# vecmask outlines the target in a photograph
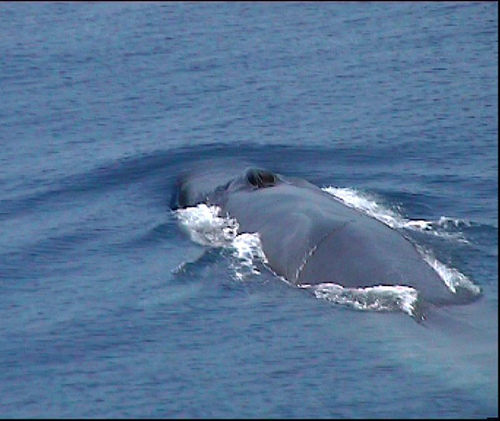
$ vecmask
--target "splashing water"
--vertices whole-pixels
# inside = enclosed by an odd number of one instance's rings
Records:
[[[220,212],[220,208],[213,206],[208,206],[204,204],[197,205],[199,206],[176,210],[176,215],[180,223],[187,231],[193,241],[204,246],[219,247],[226,247],[230,245],[236,236],[239,225],[236,220],[229,218],[222,218],[219,216]]]
[[[202,204],[195,207],[191,207],[177,210],[176,215],[180,223],[187,231],[193,241],[204,246],[230,248],[233,254],[236,259],[236,263],[232,265],[236,278],[240,280],[245,279],[247,275],[255,275],[260,273],[255,264],[256,260],[265,264],[267,261],[262,249],[260,239],[258,233],[244,233],[238,234],[239,224],[235,219],[227,217],[220,217],[221,208],[214,206],[209,206]]]
[[[410,220],[405,218],[395,211],[380,204],[370,195],[366,193],[362,193],[354,189],[333,187],[329,186],[322,189],[346,205],[361,211],[394,229],[409,229],[459,241],[468,244],[469,242],[461,232],[452,232],[446,231],[451,228],[455,229],[463,226],[470,227],[470,222],[464,220],[451,218],[442,215],[437,221],[417,220]]]
[[[456,269],[447,266],[435,258],[431,252],[422,248],[421,246],[417,246],[417,250],[421,253],[424,259],[437,273],[451,291],[456,294],[462,292],[475,296],[481,293],[481,288],[473,283],[470,279]]]
[[[318,285],[300,284],[298,287],[312,290],[317,298],[329,300],[337,304],[347,305],[358,310],[387,311],[392,311],[401,310],[415,318],[417,308],[418,292],[413,288],[405,286],[378,286],[363,288],[345,288],[339,285],[332,283],[323,283]]]

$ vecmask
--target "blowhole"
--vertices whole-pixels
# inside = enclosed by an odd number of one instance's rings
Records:
[[[265,188],[274,186],[279,178],[273,173],[265,170],[259,169],[249,169],[247,172],[246,177],[249,183],[254,186],[258,188]]]

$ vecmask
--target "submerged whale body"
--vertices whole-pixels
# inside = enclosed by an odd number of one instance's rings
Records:
[[[171,208],[185,208],[203,203],[220,207],[223,214],[238,220],[239,232],[258,233],[264,253],[272,270],[296,285],[332,283],[351,288],[378,286],[408,286],[416,289],[424,302],[436,305],[458,304],[471,300],[469,295],[453,293],[433,269],[428,265],[412,243],[400,233],[377,220],[345,205],[318,187],[302,179],[291,178],[259,168],[207,163],[183,174],[179,179]]]

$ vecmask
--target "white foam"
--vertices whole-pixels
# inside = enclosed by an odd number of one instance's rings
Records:
[[[254,275],[261,273],[256,267],[255,262],[260,261],[267,264],[267,260],[262,249],[259,235],[256,233],[243,233],[238,235],[233,239],[232,246],[234,250],[232,255],[237,258],[238,265],[233,265],[236,277],[240,280],[245,279],[247,273]]]
[[[378,286],[362,288],[345,288],[339,285],[332,283],[324,283],[316,285],[302,284],[298,287],[303,288],[311,289],[317,298],[329,300],[337,304],[345,305],[360,310],[383,311],[402,311],[413,317],[417,317],[416,311],[417,307],[418,293],[415,289],[405,286]]]
[[[322,190],[330,194],[348,206],[359,210],[393,228],[398,229],[408,229],[426,233],[437,236],[456,240],[461,242],[468,243],[462,232],[451,232],[446,230],[459,228],[465,226],[469,228],[470,224],[468,221],[441,216],[438,221],[416,220],[411,220],[404,217],[398,212],[394,210],[377,203],[376,199],[369,194],[349,188],[330,187],[324,187]]]
[[[374,198],[369,195],[350,188],[324,187],[322,190],[332,195],[341,201],[346,205],[361,211],[375,218],[393,228],[400,228],[407,222],[400,215],[389,209],[377,203]]]
[[[476,285],[466,276],[454,268],[449,267],[438,260],[434,256],[429,250],[425,250],[421,247],[416,247],[422,255],[425,261],[435,270],[446,285],[453,293],[457,293],[459,289],[464,289],[470,291],[474,295],[480,294],[481,288]]]
[[[214,206],[208,206],[204,204],[200,204],[197,206],[177,210],[176,215],[180,223],[187,231],[193,241],[204,246],[229,248],[236,259],[236,263],[232,265],[236,278],[242,280],[248,275],[258,274],[259,272],[255,264],[256,260],[264,263],[268,262],[262,250],[260,239],[258,233],[246,233],[238,234],[239,224],[235,219],[227,217],[220,217],[221,208]]]
[[[219,247],[229,246],[237,235],[238,225],[236,220],[229,218],[222,218],[219,216],[220,212],[220,208],[213,206],[208,206],[204,204],[200,204],[197,206],[177,210],[176,215],[180,223],[187,231],[193,241],[204,246]]]

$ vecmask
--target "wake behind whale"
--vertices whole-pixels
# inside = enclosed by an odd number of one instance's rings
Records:
[[[292,178],[254,167],[216,165],[210,162],[182,175],[179,179],[172,205],[174,209],[190,209],[194,206],[210,206],[215,217],[222,217],[221,221],[233,221],[224,228],[229,237],[238,238],[236,234],[256,234],[264,263],[274,272],[288,282],[314,291],[316,296],[340,303],[348,302],[356,308],[392,310],[395,305],[418,319],[424,318],[422,308],[465,303],[476,300],[480,290],[470,282],[447,286],[438,272],[439,266],[427,254],[423,254],[413,243],[398,231],[370,216],[341,202],[327,192],[304,180]]]

